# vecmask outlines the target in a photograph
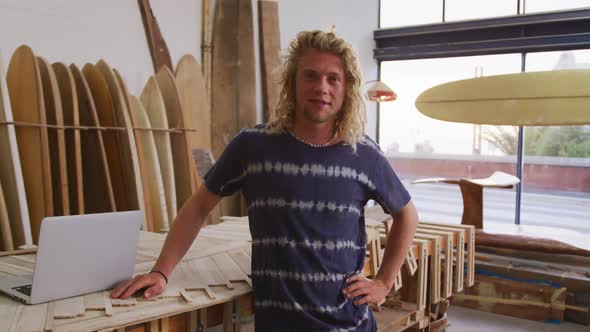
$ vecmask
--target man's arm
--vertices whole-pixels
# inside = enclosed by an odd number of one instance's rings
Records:
[[[412,201],[409,201],[398,213],[392,216],[395,221],[391,230],[387,238],[387,243],[381,265],[377,274],[373,280],[367,279],[360,275],[353,276],[346,281],[353,284],[342,291],[349,298],[354,298],[358,296],[363,296],[355,301],[355,304],[372,303],[379,304],[390,291],[399,272],[414,237],[418,223],[418,216],[417,211]]]
[[[200,230],[206,218],[215,205],[220,201],[221,197],[210,192],[203,183],[199,188],[185,203],[179,212],[167,236],[163,247],[159,257],[153,269],[159,271],[168,277],[171,275],[175,267],[189,249]],[[136,277],[117,286],[111,293],[111,298],[127,298],[140,289],[147,288],[144,294],[144,298],[149,298],[159,294],[164,291],[166,284],[163,276],[158,273],[148,273]]]

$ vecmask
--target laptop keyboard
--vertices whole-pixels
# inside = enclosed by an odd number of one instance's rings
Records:
[[[13,289],[19,292],[28,296],[30,296],[32,287],[32,285],[27,285],[23,286],[15,287]]]

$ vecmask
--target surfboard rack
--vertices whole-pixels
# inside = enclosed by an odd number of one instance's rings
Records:
[[[3,121],[5,122],[0,122],[0,125],[10,125],[26,127],[43,127],[57,129],[68,129],[91,130],[98,130],[105,131],[110,130],[127,131],[127,128],[123,127],[94,126],[81,126],[59,125],[40,124],[36,123],[20,122],[15,122],[13,121],[9,122]],[[182,128],[152,128],[132,127],[133,130],[146,131],[155,131],[175,133],[194,132],[198,129]]]

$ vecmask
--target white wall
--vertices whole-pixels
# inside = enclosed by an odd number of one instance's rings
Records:
[[[138,5],[136,0],[103,0],[99,1],[81,0],[0,0],[0,52],[6,68],[13,52],[19,45],[26,44],[32,47],[34,52],[52,62],[75,63],[80,66],[89,62],[94,63],[100,59],[104,59],[120,71],[126,81],[131,93],[139,95],[148,77],[153,73],[152,65]],[[351,43],[359,55],[361,67],[365,81],[377,78],[377,65],[372,55],[374,46],[372,32],[377,26],[379,0],[362,1],[350,0],[279,0],[279,17],[282,47],[286,48],[299,30],[328,29],[334,24],[339,35]],[[200,60],[201,26],[201,0],[150,0],[152,8],[168,46],[174,65],[184,53],[190,53]],[[371,137],[375,136],[375,104],[368,105],[369,122],[366,130]],[[257,25],[257,1],[253,0],[254,21]],[[259,102],[258,112],[260,120],[261,107]],[[255,28],[255,42],[257,43],[257,28]],[[258,83],[259,100],[261,91]]]

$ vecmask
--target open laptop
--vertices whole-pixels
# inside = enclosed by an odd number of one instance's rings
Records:
[[[44,218],[42,221],[35,265],[33,275],[0,278],[0,291],[27,304],[36,304],[112,288],[118,283],[133,277],[140,227],[145,215],[142,211],[119,212]]]

